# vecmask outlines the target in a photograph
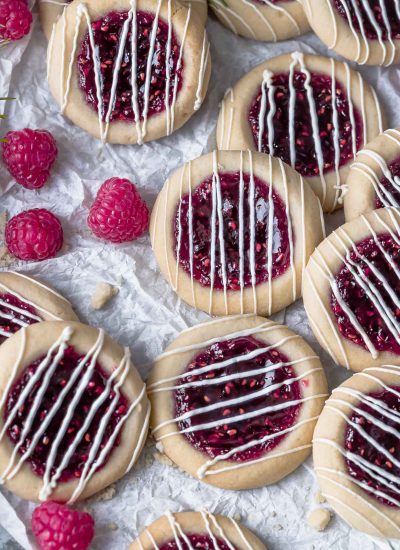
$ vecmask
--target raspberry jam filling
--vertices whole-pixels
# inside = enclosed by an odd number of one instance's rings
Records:
[[[154,17],[152,13],[138,11],[136,15],[137,23],[137,57],[136,76],[138,109],[142,119],[147,96],[148,100],[147,118],[165,110],[166,96],[167,66],[168,64],[170,77],[169,96],[169,105],[173,101],[175,78],[177,82],[176,94],[182,88],[183,60],[178,71],[177,69],[180,47],[172,31],[169,57],[167,61],[169,27],[167,23],[159,18],[152,58],[149,90],[147,95],[145,89],[148,59],[151,47],[151,39]],[[124,23],[128,17],[128,12],[110,12],[104,17],[91,23],[96,49],[96,57],[99,61],[101,88],[101,114],[104,122],[110,107],[113,80]],[[115,99],[111,107],[110,121],[135,121],[133,104],[135,100],[132,90],[132,25],[130,25],[124,51],[121,67],[119,71]],[[77,60],[78,65],[79,85],[89,105],[98,112],[99,108],[96,84],[96,76],[88,31],[82,43]]]
[[[372,416],[385,425],[388,429],[384,430],[376,424],[378,423],[365,418],[361,413],[354,412],[351,417],[351,421],[361,427],[371,439],[386,450],[389,457],[378,450],[361,434],[348,423],[345,434],[345,448],[372,465],[380,468],[380,472],[371,468],[372,475],[351,460],[346,459],[346,464],[349,474],[358,481],[370,487],[372,491],[367,491],[369,495],[375,497],[379,502],[388,506],[395,506],[400,507],[400,469],[393,461],[400,461],[400,439],[396,434],[400,429],[400,398],[391,391],[386,389],[378,393],[371,394],[367,396],[382,403],[373,405],[366,402],[361,403],[356,407]],[[390,388],[399,394],[400,387]],[[386,414],[382,414],[382,404],[385,408]],[[386,483],[379,482],[379,477]],[[394,483],[393,476],[398,479]],[[379,411],[375,405],[380,405]],[[380,496],[377,492],[384,493]],[[393,460],[389,459],[391,454]],[[387,499],[385,495],[393,500]],[[385,474],[389,476],[390,480]]]
[[[380,192],[385,201],[384,205],[377,194],[376,201],[376,208],[380,208],[384,206],[394,206],[398,207],[400,204],[400,157],[397,157],[388,167],[392,176],[396,183],[398,183],[398,187],[395,187],[386,177],[382,177],[379,183],[380,188]]]
[[[0,294],[0,344],[9,336],[15,333],[24,326],[36,323],[41,319],[34,307],[20,300],[13,295],[8,293],[4,294]]]
[[[296,160],[294,168],[302,175],[306,177],[318,176],[320,173],[313,132],[310,106],[305,85],[305,74],[295,71],[293,77],[293,85],[296,96],[294,111],[294,143],[296,154]],[[268,116],[271,106],[268,96],[268,90],[266,86],[266,107],[264,120],[261,124],[263,128],[261,144],[261,152],[270,153],[291,165],[290,142],[290,135],[289,102],[290,98],[289,73],[283,73],[274,76],[272,82],[275,87],[274,95],[276,110],[273,117],[274,135],[272,153],[268,143]],[[325,74],[311,73],[311,84],[318,119],[319,133],[323,158],[324,173],[328,173],[335,168],[335,130],[332,103],[332,79]],[[349,108],[349,102],[346,92],[340,83],[336,81],[336,104],[338,127],[340,156],[339,167],[344,165],[353,159],[353,144],[351,116]],[[260,114],[262,99],[262,92],[261,87],[251,105],[248,118],[255,145],[258,150],[260,125]],[[356,147],[357,151],[361,147],[362,133],[361,118],[356,108],[352,106],[354,111]]]
[[[384,254],[372,236],[356,244],[357,253],[353,250],[350,255],[350,260],[361,268],[368,282],[374,286],[382,297],[377,301],[381,306],[390,310],[393,317],[400,323],[400,312],[387,291],[389,289],[400,298],[400,281],[392,266],[398,266],[400,259],[400,247],[389,234],[382,234],[377,237]],[[400,355],[400,346],[376,307],[363,289],[356,281],[354,277],[346,265],[342,266],[335,278],[341,298],[347,305],[355,316],[377,351],[385,351]],[[330,302],[332,310],[336,318],[339,329],[342,335],[354,343],[368,349],[361,335],[353,325],[332,292]],[[364,257],[375,269],[380,275],[379,279],[373,272],[371,268],[360,256]],[[382,282],[382,278],[388,282],[385,286]]]
[[[210,536],[198,534],[185,534],[185,536],[189,541],[192,547],[197,550],[213,550],[217,548],[221,550],[236,550],[236,548],[231,544],[229,548],[226,543],[225,543],[216,537],[216,543],[212,540]],[[161,546],[159,550],[189,550],[189,547],[187,543],[183,538],[179,538],[179,546],[175,539],[169,541]]]
[[[45,420],[63,389],[84,356],[80,355],[70,346],[66,350],[53,375],[43,397],[31,427],[19,450],[20,456],[25,454],[35,434]],[[101,367],[96,363],[92,376],[77,405],[65,435],[60,444],[51,474],[56,470],[83,424],[93,403],[103,392],[107,383],[108,377]],[[35,475],[43,477],[51,449],[62,423],[66,416],[67,409],[73,397],[82,378],[81,373],[69,392],[64,399],[27,461]],[[111,390],[107,397],[98,409],[87,431],[82,438],[71,459],[59,478],[62,483],[75,478],[80,478],[101,422],[115,396],[115,392]],[[8,436],[12,443],[17,445],[35,398],[43,382],[43,374],[40,381],[36,383],[11,423],[7,431]],[[9,392],[4,413],[4,421],[10,415],[22,392],[37,369],[44,357],[41,357],[26,368]],[[96,458],[105,446],[128,409],[128,403],[126,397],[121,393],[116,407],[106,427],[101,444],[97,453]],[[121,442],[118,436],[108,456],[100,468],[105,465],[115,447]]]
[[[281,363],[288,364],[288,358],[274,348],[242,361],[234,362],[241,356],[268,347],[265,343],[250,337],[238,337],[233,339],[218,342],[195,356],[187,368],[186,374],[193,370],[216,364],[216,368],[203,373],[183,377],[179,380],[178,385],[191,383],[193,386],[175,389],[175,414],[177,418],[190,411],[199,411],[208,406],[206,411],[178,421],[179,431],[218,421],[215,427],[199,428],[195,431],[190,431],[183,433],[193,447],[212,458],[227,453],[251,442],[256,442],[267,436],[273,436],[260,443],[238,451],[229,456],[229,460],[240,462],[257,459],[277,446],[286,435],[274,435],[293,426],[299,414],[301,406],[297,401],[302,397],[300,381],[290,382],[296,375],[291,366],[273,366]],[[263,369],[267,372],[245,376],[246,372]],[[220,362],[230,362],[221,368],[217,368]],[[252,399],[251,395],[259,392],[263,393]],[[235,421],[229,422],[233,417],[239,417]],[[270,406],[268,411],[258,412]],[[206,381],[198,385],[194,383]]]
[[[220,246],[217,200],[213,201],[213,180],[211,176],[199,185],[191,195],[184,196],[177,208],[174,221],[174,248],[181,267],[190,275],[193,262],[193,278],[204,286],[212,286],[216,289],[224,289],[224,278],[221,249],[225,252],[226,285],[228,290],[241,290],[241,272],[243,277],[243,287],[252,286],[252,271],[254,271],[255,284],[266,282],[270,276],[268,263],[269,249],[269,226],[272,225],[272,261],[271,278],[273,279],[283,274],[290,265],[290,236],[284,202],[276,192],[272,192],[273,214],[273,222],[269,224],[269,186],[254,176],[254,200],[251,205],[254,210],[254,223],[253,225],[249,204],[250,191],[249,186],[250,179],[248,174],[243,174],[244,183],[241,202],[240,197],[240,172],[233,173],[220,173],[221,205],[223,232],[223,247]],[[191,232],[193,236],[193,254],[191,250]],[[214,201],[215,221],[213,225],[213,205]],[[254,267],[251,263],[254,250]],[[241,205],[243,209],[243,216],[240,215]],[[215,249],[213,254],[213,238],[215,243]],[[190,211],[190,197],[193,205]]]
[[[334,5],[337,12],[348,22],[349,20],[348,14],[350,15],[351,21],[355,30],[365,35],[368,39],[375,40],[379,39],[379,33],[377,29],[379,29],[383,40],[388,40],[389,36],[393,39],[398,39],[400,36],[400,20],[396,12],[396,0],[354,0],[334,0]],[[358,16],[355,9],[353,3],[357,6]],[[365,9],[365,3],[371,10]],[[383,4],[384,10],[381,9]]]

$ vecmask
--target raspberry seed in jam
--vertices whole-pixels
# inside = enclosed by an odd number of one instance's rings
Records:
[[[396,9],[396,0],[368,0],[365,2],[358,0],[334,0],[333,3],[336,10],[344,20],[345,19],[348,23],[350,15],[350,20],[355,31],[364,34],[369,40],[385,40],[394,39],[396,40],[400,38],[400,20],[398,16],[398,5]],[[354,9],[356,4],[357,10]]]
[[[196,534],[185,534],[185,538],[188,539],[192,547],[197,550],[213,550],[217,548],[221,550],[232,550],[232,548],[237,549],[230,544],[230,548],[226,543],[219,539],[214,537],[214,541],[210,536],[206,535]],[[189,550],[189,547],[183,538],[179,538],[179,546],[178,546],[177,540],[171,540],[161,545],[160,550]]]
[[[399,186],[394,186],[385,176],[380,179],[379,186],[380,192],[385,200],[386,204],[382,203],[378,195],[377,194],[375,207],[378,209],[389,205],[398,207],[400,204],[400,157],[399,157],[389,164],[388,168],[394,181]]]
[[[34,307],[20,300],[12,294],[6,293],[4,294],[0,294],[0,344],[7,338],[15,333],[23,327],[40,321],[41,319]]]

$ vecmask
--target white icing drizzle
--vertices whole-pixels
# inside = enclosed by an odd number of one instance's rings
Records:
[[[316,399],[327,396],[318,394],[264,407],[234,416],[225,416],[222,410],[218,419],[176,430],[178,423],[209,412],[227,409],[264,397],[283,387],[296,383],[324,369],[320,367],[314,367],[285,380],[241,396],[217,402],[213,404],[202,406],[184,413],[180,416],[163,422],[154,427],[152,434],[158,442],[168,437],[205,430],[240,422],[266,414],[285,409]],[[223,386],[230,381],[269,373],[285,367],[293,367],[304,362],[319,361],[317,356],[307,356],[286,362],[273,363],[250,371],[246,370],[232,375],[226,374],[221,375],[220,370],[240,362],[251,360],[273,349],[278,349],[289,341],[301,338],[297,335],[293,335],[284,338],[273,344],[215,363],[184,372],[180,374],[162,379],[148,386],[148,393],[170,392],[189,387],[204,387],[218,384]],[[197,472],[199,478],[229,470],[242,468],[281,455],[271,452],[261,458],[237,463],[218,469],[212,468],[219,462],[229,460],[233,455],[294,431],[308,423],[317,421],[317,417],[312,417],[297,422],[293,425],[276,433],[267,435],[260,439],[254,439],[245,444],[238,446],[223,454],[204,462]],[[267,322],[252,328],[239,331],[188,346],[177,348],[166,353],[162,357],[208,348],[217,342],[236,339],[241,336],[256,335],[265,331],[280,330],[279,326],[272,326]],[[158,431],[172,425],[172,429],[159,436]],[[206,375],[203,380],[192,381],[192,376]],[[184,379],[190,379],[186,382],[180,383],[171,386],[169,382],[175,382]],[[207,372],[213,371],[217,374],[212,378],[207,378]],[[289,449],[292,453],[310,446]]]
[[[51,445],[45,465],[42,486],[39,493],[39,500],[47,500],[57,487],[59,478],[68,466],[74,453],[83,439],[101,405],[113,394],[115,394],[106,412],[100,421],[81,475],[69,502],[73,502],[78,499],[97,470],[104,463],[125,423],[146,396],[145,384],[139,394],[130,405],[128,411],[119,421],[113,433],[100,451],[100,447],[112,416],[117,406],[121,394],[120,389],[124,384],[130,368],[130,353],[127,347],[121,361],[108,378],[103,390],[90,406],[82,425],[69,446],[60,463],[56,466],[56,460],[59,447],[69,428],[74,417],[74,413],[95,370],[96,362],[104,344],[104,331],[100,329],[95,343],[81,360],[31,439],[25,452],[18,457],[19,451],[31,430],[47,390],[70,342],[73,332],[72,327],[66,327],[59,338],[54,342],[21,392],[13,408],[9,411],[0,434],[1,441],[15,418],[17,413],[24,405],[35,385],[40,381],[40,385],[23,425],[18,441],[14,446],[8,464],[1,473],[0,485],[12,479],[34,452],[44,433],[60,410],[72,388],[76,387],[56,436]],[[18,369],[26,349],[26,335],[24,327],[21,331],[21,343],[19,353],[12,370],[11,375],[0,402],[0,412],[3,410],[11,387],[16,382]],[[147,432],[150,406],[145,421],[128,470],[133,466]]]
[[[232,132],[233,116],[235,111],[234,104],[234,94],[232,88],[228,88],[225,93],[222,101],[220,105],[221,111],[221,124],[220,137],[221,149],[230,150],[230,143]],[[226,141],[224,146],[225,132],[225,104],[228,100],[229,96],[229,118],[227,128]]]
[[[109,104],[103,123],[103,110],[102,81],[99,56],[91,24],[92,20],[86,5],[82,2],[78,5],[71,51],[68,57],[66,50],[66,21],[67,7],[63,11],[62,17],[64,22],[61,29],[62,50],[61,59],[60,82],[61,112],[65,112],[70,100],[71,86],[82,19],[86,22],[93,62],[93,68],[96,88],[97,110],[100,138],[102,142],[106,142],[109,134],[111,119],[117,96],[117,87],[125,49],[129,31],[131,31],[131,82],[132,91],[131,98],[137,142],[140,146],[144,142],[147,132],[150,91],[153,69],[153,57],[157,35],[157,31],[160,13],[163,2],[167,2],[168,35],[166,46],[166,54],[165,67],[166,71],[165,100],[166,135],[170,135],[174,131],[175,121],[175,113],[179,84],[178,73],[182,66],[184,50],[192,9],[189,5],[173,81],[171,83],[171,61],[173,30],[173,20],[171,0],[157,0],[153,23],[151,29],[149,42],[150,46],[146,62],[143,100],[144,98],[143,112],[140,113],[138,97],[139,91],[136,80],[137,66],[137,0],[130,0],[130,7],[127,18],[124,22],[119,40],[118,49],[114,62]],[[201,105],[205,78],[210,56],[210,46],[205,31],[203,41],[196,95],[193,109],[198,110]],[[52,37],[49,43],[48,62],[52,59],[52,53],[54,46],[54,27]],[[64,66],[69,66],[65,77]],[[171,84],[172,86],[172,101],[171,98]]]

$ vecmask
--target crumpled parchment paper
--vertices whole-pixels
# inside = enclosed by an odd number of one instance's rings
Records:
[[[101,183],[110,176],[128,177],[137,184],[150,207],[169,173],[186,161],[214,149],[218,106],[226,88],[260,62],[281,53],[297,50],[326,54],[327,50],[312,33],[298,40],[275,44],[262,44],[237,37],[211,18],[208,24],[213,66],[210,88],[204,105],[183,128],[170,137],[141,147],[107,146],[102,150],[99,143],[63,118],[49,93],[46,81],[46,41],[37,23],[32,35],[19,43],[0,50],[0,96],[8,95],[17,98],[5,105],[9,117],[0,128],[2,135],[9,129],[46,128],[58,139],[59,155],[50,183],[38,192],[28,191],[15,184],[0,163],[0,209],[13,215],[26,208],[43,207],[50,209],[62,219],[67,244],[57,258],[37,264],[12,264],[13,268],[23,269],[50,282],[70,300],[83,321],[104,328],[122,344],[130,346],[134,361],[144,378],[151,368],[151,362],[180,331],[207,318],[206,314],[194,310],[181,302],[159,272],[147,236],[132,244],[116,246],[102,243],[91,236],[86,225],[87,209]],[[325,533],[316,533],[306,523],[307,514],[317,506],[314,499],[317,489],[310,459],[293,474],[274,486],[242,492],[223,491],[199,482],[176,468],[161,462],[153,443],[149,440],[139,461],[131,473],[104,493],[101,500],[93,499],[84,504],[95,516],[97,527],[93,549],[123,550],[141,529],[166,511],[207,508],[228,515],[240,515],[244,523],[261,537],[270,549],[366,550],[400,548],[400,544],[376,540],[352,530],[335,515]],[[18,499],[2,488],[0,495],[0,548],[30,548],[33,544],[28,528],[33,504]],[[400,125],[398,94],[400,87],[400,68],[359,68],[366,79],[376,87],[387,113],[390,126]],[[304,336],[321,355],[331,386],[337,385],[350,374],[335,365],[314,341],[300,300],[277,317]],[[104,310],[93,312],[89,300],[99,280],[107,281],[120,288],[120,292]],[[329,229],[342,222],[340,213],[328,218]]]

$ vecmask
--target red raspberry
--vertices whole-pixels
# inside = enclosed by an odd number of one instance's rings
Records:
[[[140,236],[148,229],[149,221],[149,212],[147,206],[141,197],[135,186],[128,180],[114,177],[104,182],[100,188],[93,204],[90,209],[87,221],[90,228],[97,237],[116,243],[120,243],[135,240]]]
[[[0,0],[0,40],[15,41],[20,39],[29,33],[32,22],[32,15],[25,0]]]
[[[90,514],[72,509],[62,504],[54,502],[47,502],[42,504],[34,510],[32,517],[32,531],[37,540],[41,550],[85,550],[89,547],[94,535],[94,529],[95,523]]]
[[[5,241],[9,252],[18,258],[24,260],[42,260],[53,257],[61,249],[63,242],[63,232],[61,224],[57,217],[45,209],[32,209],[24,211],[10,219],[5,228]]]
[[[58,151],[55,140],[51,134],[45,130],[38,130],[24,129],[20,131],[11,131],[6,134],[3,146],[3,160],[10,173],[16,180],[19,184],[28,189],[40,189],[47,181],[50,174],[50,170],[56,159]]]

